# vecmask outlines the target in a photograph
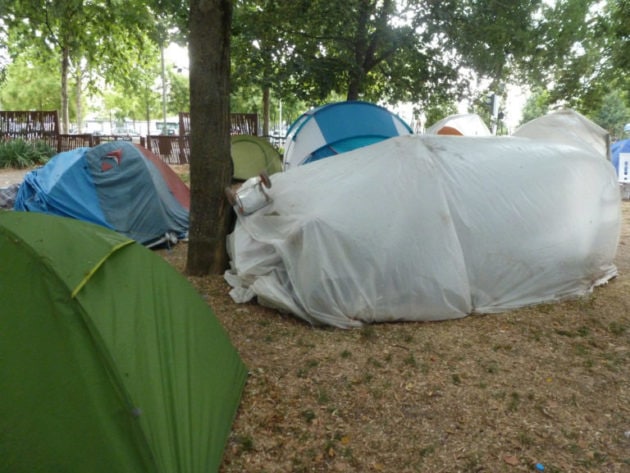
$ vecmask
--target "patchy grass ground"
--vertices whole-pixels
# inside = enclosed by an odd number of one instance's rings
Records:
[[[294,318],[254,304],[234,304],[228,294],[229,288],[221,276],[189,279],[212,307],[251,371],[224,456],[221,473],[261,472],[533,472],[540,463],[548,473],[630,472],[630,202],[623,202],[624,224],[617,260],[620,276],[583,299],[492,315],[477,315],[454,321],[373,325],[353,330],[314,328]],[[188,247],[182,243],[161,254],[182,272]]]

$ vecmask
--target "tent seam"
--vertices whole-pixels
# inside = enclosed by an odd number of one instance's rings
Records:
[[[129,240],[119,244],[115,246],[102,258],[98,261],[79,283],[71,293],[71,298],[74,299],[80,291],[87,283],[96,272],[112,254],[126,246],[136,242],[133,240]]]

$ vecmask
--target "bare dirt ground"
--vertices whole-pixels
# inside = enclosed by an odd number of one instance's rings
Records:
[[[29,169],[18,169],[0,168],[0,188],[7,187],[13,184],[17,184],[22,182],[25,174],[31,170]]]
[[[189,278],[214,310],[249,368],[249,377],[225,453],[221,472],[520,472],[541,470],[548,472],[630,472],[630,202],[623,202],[623,231],[616,260],[619,276],[587,297],[558,304],[550,304],[504,313],[443,322],[381,324],[353,330],[314,328],[293,317],[254,304],[233,304],[223,277]],[[187,248],[185,243],[161,254],[183,272]]]
[[[229,288],[221,276],[188,278],[214,310],[249,369],[249,377],[224,455],[221,473],[324,472],[448,472],[537,472],[536,464],[551,473],[630,472],[630,202],[623,201],[623,228],[616,262],[620,275],[588,297],[557,304],[550,304],[494,315],[474,315],[457,321],[383,324],[352,330],[311,327],[296,318],[253,304],[235,304],[228,295]],[[184,271],[187,246],[183,242],[170,249],[159,253],[179,270]]]

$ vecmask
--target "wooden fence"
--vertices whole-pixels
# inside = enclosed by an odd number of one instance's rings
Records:
[[[167,135],[151,135],[147,137],[147,148],[162,158],[162,160],[169,164],[188,164],[190,159],[190,131],[191,127],[190,114],[186,112],[179,112],[179,135],[175,136]],[[258,114],[245,114],[235,113],[231,115],[231,134],[235,135],[238,134],[258,135]]]
[[[5,139],[43,140],[47,141],[57,136],[59,129],[59,124],[57,111],[0,111],[0,135]]]
[[[59,121],[57,111],[0,111],[0,136],[4,139],[23,139],[29,141],[44,141],[59,153],[81,147],[92,147],[104,142],[118,140],[133,141],[160,156],[163,161],[169,164],[188,164],[190,159],[190,113],[181,112],[179,116],[179,135],[151,135],[138,138],[122,135],[64,134],[59,134]],[[258,114],[231,114],[231,134],[243,134],[258,135]]]

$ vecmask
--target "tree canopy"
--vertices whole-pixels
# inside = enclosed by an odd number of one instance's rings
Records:
[[[415,0],[349,0],[343,3],[318,0],[235,0],[231,44],[232,69],[231,92],[233,104],[268,115],[272,98],[292,116],[305,107],[329,101],[333,97],[391,103],[410,102],[423,111],[447,110],[464,96],[482,103],[486,90],[499,90],[503,84],[514,82],[548,88],[550,103],[563,102],[585,112],[595,112],[611,89],[629,90],[626,75],[629,65],[628,0],[520,0],[509,4],[498,0],[446,0],[438,3]],[[97,77],[136,96],[148,81],[138,81],[138,66],[158,77],[159,73],[146,58],[151,55],[155,65],[160,49],[173,40],[185,45],[188,40],[189,2],[182,0],[93,0],[46,0],[37,4],[20,0],[0,0],[4,21],[0,26],[0,42],[7,44],[13,57],[28,47],[60,64],[60,108],[69,116],[67,102],[78,96],[67,91],[69,85],[93,94],[102,84]],[[179,77],[166,77],[178,107],[189,93]]]
[[[108,80],[129,77],[131,67],[140,60],[147,36],[154,28],[150,6],[145,1],[125,2],[117,0],[46,0],[39,2],[16,0],[0,0],[0,9],[3,13],[4,24],[9,33],[6,41],[10,55],[15,59],[24,48],[37,48],[40,54],[54,59],[59,63],[62,129],[67,130],[69,126],[68,104],[69,100],[68,81],[71,76],[87,78],[90,86],[93,78],[99,77]]]

